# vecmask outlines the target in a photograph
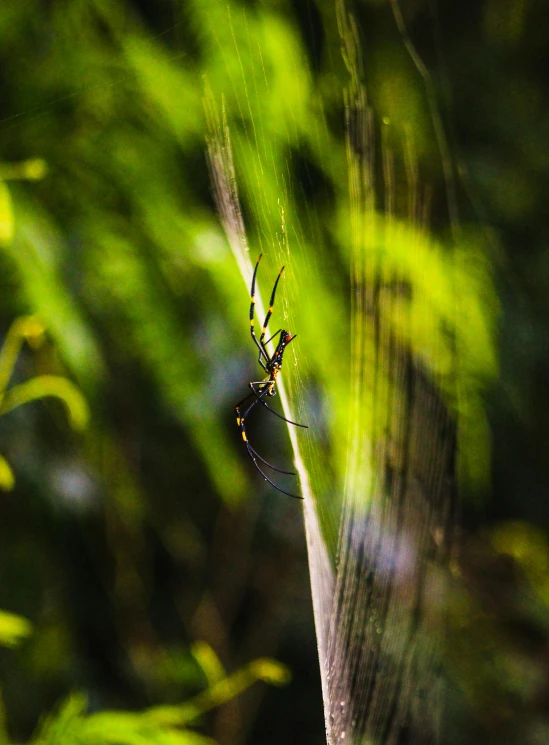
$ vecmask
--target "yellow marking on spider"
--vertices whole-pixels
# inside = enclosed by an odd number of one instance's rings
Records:
[[[251,327],[254,327],[254,319],[250,319],[250,323]]]
[[[236,418],[237,424],[237,426],[240,426],[241,422],[241,421],[240,417],[238,417]]]
[[[247,440],[246,434],[243,430],[242,433],[242,438],[245,443]]]

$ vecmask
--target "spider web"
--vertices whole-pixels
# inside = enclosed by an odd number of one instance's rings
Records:
[[[219,116],[209,90],[205,102],[209,125],[209,135],[207,139],[208,157],[214,196],[224,230],[247,287],[251,284],[253,271],[249,256],[249,250],[239,197],[229,129],[226,121],[224,108]],[[328,620],[332,614],[334,595],[335,577],[327,546],[323,536],[309,475],[300,451],[300,443],[293,428],[289,425],[288,430],[294,454],[294,458],[304,500],[303,504],[312,590],[312,597],[317,635],[317,643],[321,664],[328,659],[329,635]],[[277,385],[285,414],[288,418],[294,418],[283,381],[279,376]],[[325,712],[330,711],[330,693],[326,683],[326,675],[321,675],[324,707]],[[260,316],[265,315],[259,287],[256,287],[256,310]],[[298,377],[297,388],[303,385],[298,368],[294,365],[294,374]],[[321,454],[316,449],[316,456]]]
[[[457,421],[468,382],[463,370],[471,361],[457,363],[467,331],[458,319],[467,307],[479,308],[484,278],[472,277],[461,267],[455,243],[445,248],[431,237],[428,230],[429,194],[421,186],[412,146],[405,142],[402,153],[396,154],[377,131],[363,82],[363,69],[357,26],[342,0],[335,2],[343,55],[350,80],[345,96],[348,187],[350,305],[349,344],[347,355],[337,346],[347,365],[347,390],[339,389],[326,405],[333,428],[331,446],[343,468],[340,473],[326,469],[326,452],[313,426],[304,437],[288,427],[302,490],[310,575],[328,743],[434,744],[443,741],[443,720],[446,683],[443,671],[444,620],[449,559],[453,549],[456,519]],[[228,125],[208,91],[206,104],[209,120],[208,154],[217,206],[233,252],[249,288],[252,270],[239,198]],[[315,258],[303,258],[305,243],[300,226],[294,226],[293,242],[299,250],[292,252],[281,207],[281,230],[273,244],[278,258],[291,259],[294,281],[285,284],[281,299],[287,316],[300,298],[298,288],[314,281]],[[302,358],[284,377],[289,393],[279,386],[286,417],[322,425],[322,417],[306,404],[307,360]],[[457,237],[458,223],[449,155],[429,85],[427,89],[447,190],[449,223]],[[399,7],[394,2],[395,22],[415,65],[420,61],[406,35]],[[407,188],[406,211],[397,208],[397,186],[402,180]],[[286,181],[279,179],[282,204],[287,194]],[[254,131],[261,129],[261,120],[255,120]],[[425,68],[419,74],[429,84]]]
[[[411,742],[438,742],[443,681],[435,671],[440,660],[440,617],[442,605],[443,561],[447,557],[453,513],[454,426],[440,393],[403,342],[396,337],[387,320],[390,312],[405,313],[398,306],[399,297],[405,290],[405,279],[396,273],[371,281],[372,268],[365,263],[362,243],[365,225],[354,227],[352,337],[352,378],[354,409],[351,416],[347,476],[341,508],[337,560],[334,567],[321,527],[317,506],[296,433],[289,427],[303,494],[306,531],[328,741],[350,741]],[[228,127],[223,118],[215,120],[208,148],[214,191],[223,226],[248,284],[251,279],[251,269],[236,181]],[[360,156],[350,159],[354,220],[376,222],[373,208],[362,202],[371,198],[369,163]],[[368,112],[359,90],[347,111],[360,120],[354,135],[349,134],[350,153],[370,153]],[[279,387],[286,416],[293,417],[283,385]]]

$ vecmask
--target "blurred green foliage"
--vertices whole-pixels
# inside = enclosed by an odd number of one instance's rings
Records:
[[[312,426],[303,450],[317,492],[327,498],[344,482],[349,418],[349,183],[343,129],[343,89],[348,83],[332,1],[225,3],[220,0],[147,3],[122,0],[4,2],[0,11],[0,316],[6,351],[15,319],[40,318],[42,343],[38,349],[21,348],[6,366],[0,437],[0,482],[12,492],[0,495],[0,630],[4,643],[26,629],[10,619],[29,618],[35,632],[15,650],[1,649],[0,670],[10,741],[30,739],[38,718],[74,689],[86,691],[91,712],[118,709],[124,713],[84,713],[84,698],[73,696],[34,736],[40,740],[185,741],[200,736],[167,728],[150,732],[147,711],[166,702],[178,702],[217,682],[189,652],[191,641],[205,639],[231,670],[267,654],[287,658],[300,681],[290,698],[268,699],[258,720],[259,692],[227,705],[204,722],[204,731],[221,742],[319,742],[323,728],[300,516],[297,507],[265,489],[244,456],[231,410],[258,372],[248,330],[248,294],[215,216],[205,157],[206,111],[223,109],[230,129],[251,254],[265,253],[264,291],[282,263],[287,264],[277,317],[299,335],[283,376],[291,401]],[[523,610],[542,642],[548,638],[545,587],[531,572],[546,559],[547,543],[541,528],[532,541],[525,524],[549,525],[547,438],[548,308],[549,266],[543,210],[549,168],[544,112],[547,86],[542,74],[547,34],[540,9],[532,2],[440,3],[439,18],[430,18],[427,1],[402,3],[407,23],[428,67],[447,71],[434,81],[463,181],[458,194],[464,228],[451,270],[445,252],[452,241],[438,147],[424,90],[385,2],[365,2],[357,8],[369,95],[381,133],[372,153],[381,172],[381,141],[397,164],[376,206],[381,231],[370,248],[390,255],[415,283],[429,285],[433,315],[416,315],[412,340],[429,363],[445,366],[439,342],[449,328],[458,337],[468,394],[460,406],[466,490],[486,496],[491,479],[495,507],[475,521],[498,522],[484,543],[519,563],[545,600]],[[457,612],[478,640],[459,685],[474,691],[474,669],[496,622],[506,623],[507,605],[479,624],[475,598]],[[276,463],[288,458],[285,429],[258,416],[254,436]],[[416,181],[430,198],[431,235],[415,233],[406,201]],[[479,706],[471,724],[461,709],[457,720],[465,742],[483,741],[495,722]],[[520,712],[546,700],[543,679],[512,699]],[[50,396],[62,397],[77,430],[87,417],[83,394],[92,412],[88,428],[76,436]],[[492,565],[482,552],[478,564],[455,575],[472,585]],[[498,365],[493,333],[499,317],[501,357]],[[528,742],[519,712],[516,741]],[[496,301],[490,280],[495,266],[500,300]],[[510,689],[518,676],[506,667]],[[490,474],[490,438],[495,456]]]
[[[88,405],[80,392],[69,379],[54,375],[42,375],[8,388],[22,345],[26,341],[33,346],[39,346],[43,341],[45,329],[38,318],[31,316],[17,319],[8,330],[4,344],[0,351],[0,417],[25,404],[49,396],[54,397],[63,402],[67,409],[71,426],[76,430],[83,430],[89,419]],[[0,490],[10,491],[14,485],[14,477],[10,467],[6,460],[0,455]]]
[[[14,614],[0,611],[0,642],[3,646],[14,647],[18,644],[31,633],[32,626],[28,620]]]
[[[273,660],[263,659],[255,661],[242,670],[229,677],[219,679],[200,695],[180,706],[158,706],[138,713],[119,711],[106,711],[90,715],[86,714],[87,702],[84,696],[76,694],[69,697],[57,711],[42,721],[32,739],[31,743],[109,743],[127,745],[143,745],[150,742],[169,745],[205,745],[214,741],[187,728],[207,711],[228,701],[258,680],[264,680],[276,685],[286,684],[290,678],[286,668]]]

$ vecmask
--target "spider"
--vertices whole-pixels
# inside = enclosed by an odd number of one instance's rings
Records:
[[[267,313],[259,340],[256,336],[254,329],[255,286],[257,272],[262,255],[258,259],[254,270],[251,287],[250,324],[251,336],[259,351],[258,362],[268,376],[262,380],[248,383],[252,392],[235,406],[237,424],[248,453],[256,468],[262,475],[277,491],[297,499],[304,498],[286,491],[277,486],[264,472],[257,461],[259,461],[273,470],[286,475],[296,475],[295,473],[282,470],[274,466],[261,457],[250,444],[247,437],[245,425],[245,420],[256,404],[260,403],[272,413],[284,421],[297,427],[308,428],[307,425],[296,423],[282,416],[268,406],[263,397],[276,395],[276,378],[281,369],[285,349],[296,336],[281,328],[265,342],[265,337],[268,324],[272,314],[277,287],[284,268],[282,267],[274,284]],[[279,340],[272,356],[269,355],[266,345],[279,335]],[[242,414],[241,409],[250,399],[254,399]]]

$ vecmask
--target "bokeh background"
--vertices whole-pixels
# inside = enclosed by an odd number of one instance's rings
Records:
[[[228,3],[211,0],[48,0],[7,0],[0,9],[0,334],[5,343],[16,319],[33,316],[8,386],[46,375],[71,380],[69,407],[52,396],[5,412],[0,419],[0,452],[5,461],[0,507],[0,608],[32,622],[9,647],[6,616],[0,662],[3,719],[11,742],[30,739],[38,721],[75,690],[87,695],[89,711],[132,710],[185,701],[207,688],[220,664],[229,675],[258,658],[272,657],[288,666],[293,680],[282,688],[260,682],[195,721],[195,730],[224,743],[322,742],[324,725],[300,503],[268,489],[242,451],[232,408],[259,373],[248,331],[248,293],[215,214],[205,146],[213,112],[225,114],[233,141],[252,264],[261,250],[264,298],[282,262],[281,202],[295,261],[308,280],[300,286],[289,278],[279,302],[300,336],[295,354],[308,391],[302,406],[323,437],[338,437],[337,391],[349,373],[337,350],[349,344],[348,256],[338,224],[347,188],[343,91],[348,82],[332,1]],[[465,225],[473,225],[498,289],[498,373],[482,385],[492,451],[481,450],[489,477],[463,497],[463,557],[458,574],[461,614],[449,626],[461,643],[448,667],[456,682],[452,704],[455,742],[549,742],[549,499],[549,255],[545,200],[549,170],[546,63],[549,38],[543,4],[527,0],[466,2],[405,0],[400,4],[412,39],[432,75],[429,89],[440,110],[452,160],[460,177],[455,201]],[[432,194],[431,230],[445,240],[450,232],[446,187],[426,90],[385,0],[357,3],[366,85],[375,116],[396,134],[411,133],[419,177]],[[255,446],[279,464],[292,462],[285,428],[258,415]],[[76,388],[89,406],[89,423],[74,420]],[[322,467],[336,475],[345,466],[335,446]]]

